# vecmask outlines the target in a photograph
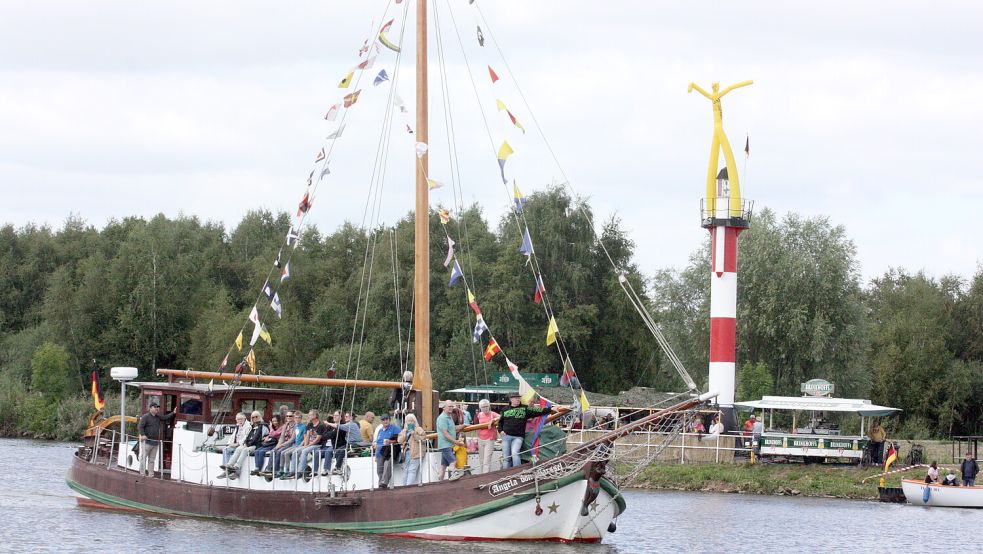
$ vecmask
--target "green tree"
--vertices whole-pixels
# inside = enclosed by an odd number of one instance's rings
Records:
[[[31,363],[31,385],[32,389],[41,393],[52,399],[61,399],[74,390],[73,383],[73,377],[70,373],[69,356],[64,347],[54,343],[46,342],[35,351]]]
[[[771,373],[767,367],[763,362],[752,363],[747,361],[742,367],[737,377],[737,389],[736,394],[737,400],[743,401],[752,400],[757,400],[765,396],[773,393],[774,383]]]

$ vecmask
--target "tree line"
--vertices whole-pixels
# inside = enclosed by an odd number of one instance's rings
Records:
[[[279,288],[284,317],[274,316],[260,290],[292,221],[289,214],[255,210],[230,229],[189,216],[117,219],[98,229],[73,216],[59,229],[36,225],[0,227],[0,397],[0,430],[66,438],[77,435],[91,410],[88,395],[90,370],[99,367],[104,391],[111,385],[106,368],[118,365],[138,366],[141,379],[154,379],[155,368],[215,370],[231,347],[230,368],[241,359],[232,342],[259,297],[260,315],[272,334],[272,344],[256,343],[259,369],[274,374],[320,376],[333,366],[339,376],[394,380],[412,364],[413,219],[409,214],[390,226],[366,229],[347,223],[330,233],[307,227],[290,260],[291,278]],[[797,394],[799,382],[820,376],[836,383],[840,395],[868,398],[906,410],[897,421],[912,436],[978,431],[983,415],[976,399],[983,388],[983,271],[968,281],[952,275],[938,279],[896,268],[866,284],[861,282],[855,250],[844,229],[823,218],[806,219],[792,214],[780,220],[765,209],[741,238],[738,327],[739,395]],[[688,267],[641,275],[633,259],[634,244],[613,217],[596,231],[618,269],[610,266],[581,210],[590,214],[590,205],[556,188],[530,196],[524,208],[549,298],[574,365],[587,390],[612,393],[638,385],[678,391],[684,387],[621,291],[617,275],[622,271],[642,295],[692,375],[705,383],[709,327],[708,244],[692,254]],[[444,229],[455,239],[459,259],[491,331],[507,354],[525,371],[559,373],[563,363],[554,348],[545,346],[546,321],[542,308],[533,303],[535,282],[519,249],[522,235],[509,216],[492,224],[473,206],[442,227],[436,215],[431,218],[431,369],[438,390],[488,382],[489,372],[506,370],[500,356],[486,364],[471,337],[474,323],[463,285],[447,286],[449,272],[442,264],[447,247]],[[356,401],[356,410],[382,406],[384,394],[370,392]],[[311,392],[304,402],[324,401],[324,393]]]

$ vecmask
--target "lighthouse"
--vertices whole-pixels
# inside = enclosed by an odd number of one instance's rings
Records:
[[[718,393],[717,402],[723,414],[723,423],[728,430],[736,429],[737,423],[733,411],[736,380],[736,336],[738,239],[742,231],[749,228],[753,203],[742,198],[737,170],[732,150],[723,129],[720,99],[731,90],[752,84],[750,80],[721,89],[718,82],[713,84],[709,93],[693,83],[689,85],[689,92],[695,89],[713,102],[714,131],[707,174],[706,195],[701,201],[701,226],[709,231],[711,238],[710,275],[710,330],[708,390]],[[718,171],[721,154],[726,165]]]

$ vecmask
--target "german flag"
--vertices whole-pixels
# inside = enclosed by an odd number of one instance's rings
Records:
[[[885,462],[884,471],[888,471],[890,466],[897,460],[897,452],[892,441],[890,445]]]
[[[91,376],[92,378],[91,391],[93,398],[94,405],[97,410],[103,410],[105,405],[105,401],[102,395],[98,380],[97,371],[93,369]]]

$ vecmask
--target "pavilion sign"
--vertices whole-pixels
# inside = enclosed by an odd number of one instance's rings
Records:
[[[800,389],[804,396],[813,396],[817,397],[832,396],[834,391],[834,384],[822,379],[812,379],[804,383],[801,383]]]

